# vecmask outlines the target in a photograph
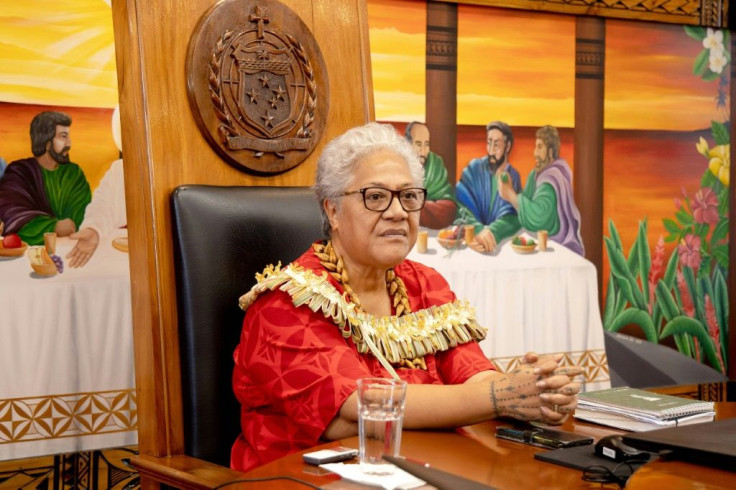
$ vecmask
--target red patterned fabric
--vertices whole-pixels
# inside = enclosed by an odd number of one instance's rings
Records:
[[[365,377],[391,377],[372,354],[359,354],[351,340],[343,338],[338,326],[319,313],[314,313],[306,306],[295,308],[289,295],[279,290],[264,292],[247,311],[241,334],[241,341],[234,354],[235,367],[233,378],[234,392],[241,404],[241,432],[232,449],[231,465],[234,469],[246,471],[286,455],[318,444],[321,436],[344,402],[356,388],[356,380]],[[425,358],[428,370],[400,368],[397,372],[401,378],[416,384],[460,384],[475,374],[493,367],[476,342],[470,342]],[[455,296],[446,282],[434,269],[407,260],[395,267],[395,272],[404,281],[413,311],[454,301]],[[324,269],[311,249],[295,261],[301,266],[320,272]],[[333,285],[342,293],[342,288],[333,281]]]

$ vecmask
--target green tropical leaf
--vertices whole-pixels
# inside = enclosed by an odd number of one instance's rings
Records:
[[[705,81],[712,81],[716,80],[721,77],[721,74],[717,73],[714,72],[709,69],[706,69],[704,74],[700,77]]]
[[[642,293],[645,300],[649,297],[649,273],[651,266],[651,257],[649,247],[647,232],[647,222],[646,217],[640,224],[637,238],[635,243],[637,244],[636,254],[638,258],[638,270],[642,289]]]
[[[673,220],[669,218],[664,218],[663,221],[664,227],[665,225],[666,230],[673,234],[679,234],[681,230],[681,227]]]
[[[696,57],[694,62],[693,69],[693,73],[697,76],[701,76],[705,74],[708,69],[709,63],[709,50],[703,49]]]
[[[716,182],[720,182],[707,167],[701,178],[700,184],[701,188],[706,187],[712,187]]]
[[[614,280],[615,280],[623,299],[631,305],[636,307],[636,300],[631,285],[627,279],[622,277],[618,277],[614,276]]]
[[[706,31],[705,27],[685,25],[684,29],[687,35],[701,42],[706,36]]]
[[[698,290],[696,277],[692,268],[687,266],[682,267],[683,276],[685,280],[690,297],[696,309],[696,316],[702,321],[704,321],[704,313],[703,302]]]
[[[696,337],[708,360],[712,365],[720,368],[721,364],[717,356],[713,340],[709,337],[706,329],[702,323],[692,318],[685,316],[679,316],[668,322],[660,335],[661,340],[671,335],[680,334],[688,334]]]
[[[677,234],[670,234],[664,237],[664,239],[665,243],[669,243],[677,241],[680,237],[679,233],[675,233]]]
[[[620,236],[614,223],[612,219],[609,219],[609,232],[615,246],[616,250],[622,250],[622,244]]]
[[[729,131],[725,124],[718,121],[712,121],[711,126],[711,131],[713,135],[714,141],[716,145],[724,145],[729,144],[730,138]]]
[[[724,186],[718,179],[718,183],[721,187],[718,193],[718,197],[719,201],[718,210],[719,216],[723,219],[727,219],[729,200],[729,190],[727,186]]]
[[[713,245],[716,245],[720,242],[725,239],[728,233],[729,229],[729,222],[727,218],[721,216],[721,218],[715,227],[711,236],[711,240],[710,240]]]
[[[635,278],[629,269],[625,258],[620,250],[616,250],[612,240],[608,237],[604,237],[605,242],[609,257],[609,263],[611,270],[615,277],[618,285],[625,299],[632,305],[642,309],[647,305],[639,288]]]
[[[679,209],[675,214],[676,217],[680,223],[684,226],[692,226],[695,222],[693,216],[683,209]]]
[[[683,334],[677,334],[673,336],[676,345],[679,352],[687,356],[692,358],[693,356],[687,336]]]
[[[636,273],[638,268],[638,264],[639,256],[637,252],[638,246],[638,235],[637,238],[632,245],[629,251],[627,262],[627,264],[629,271],[633,277],[636,277]]]
[[[712,255],[715,259],[719,267],[723,268],[724,270],[728,269],[729,265],[728,244],[721,244],[713,247]]]
[[[713,275],[713,300],[720,328],[722,347],[724,351],[726,350],[728,321],[729,315],[729,303],[727,285],[724,275],[719,268],[716,268]]]
[[[653,306],[651,315],[653,324],[657,330],[662,324],[663,316],[662,311],[658,303],[655,301]]]
[[[668,289],[671,289],[673,286],[679,261],[679,256],[676,248],[672,253],[669,259],[666,270],[664,275],[663,280]]]
[[[647,312],[637,308],[630,308],[625,310],[615,318],[610,327],[609,330],[615,332],[628,325],[634,324],[639,326],[644,334],[647,340],[656,344],[658,341],[656,330],[651,318]]]
[[[602,320],[604,328],[607,329],[607,325],[613,320],[617,301],[619,296],[615,286],[613,274],[609,274],[605,304]]]
[[[681,314],[680,310],[668,287],[667,286],[664,281],[660,280],[657,284],[655,290],[655,295],[657,299],[657,303],[667,321],[670,321]]]

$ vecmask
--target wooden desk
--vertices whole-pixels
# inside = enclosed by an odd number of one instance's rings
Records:
[[[460,475],[501,489],[512,488],[619,488],[613,484],[602,486],[582,481],[580,471],[536,460],[534,454],[545,450],[495,438],[495,428],[504,421],[490,421],[453,431],[404,431],[402,437],[401,454],[415,460],[429,463],[433,467]],[[736,477],[736,473],[708,467],[670,461],[649,463],[637,471],[628,482],[626,489],[679,488],[733,488]],[[285,475],[304,480],[328,489],[351,488],[369,488],[340,480],[338,476],[302,462],[302,452],[285,457],[244,474],[242,478],[259,478]],[[562,428],[597,438],[619,431],[570,419]],[[717,419],[736,417],[736,402],[716,402]],[[285,480],[259,484],[259,488],[284,488]],[[357,448],[359,442],[356,436],[339,442],[344,446]],[[328,443],[321,448],[335,446],[339,443]],[[247,488],[235,485],[226,488]]]

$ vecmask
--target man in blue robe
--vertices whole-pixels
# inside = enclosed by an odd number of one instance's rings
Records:
[[[513,145],[513,135],[511,129],[505,122],[493,121],[486,126],[487,146],[487,156],[473,159],[463,171],[460,181],[456,187],[456,197],[459,204],[456,223],[475,226],[475,239],[469,246],[479,252],[492,252],[501,241],[517,232],[520,228],[519,220],[515,208],[498,194],[500,179],[509,179],[513,188],[517,193],[521,191],[521,181],[518,171],[507,161]]]

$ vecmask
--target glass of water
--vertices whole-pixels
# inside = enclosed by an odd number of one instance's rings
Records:
[[[364,472],[376,474],[390,473],[394,467],[382,459],[383,455],[399,456],[402,427],[407,385],[407,381],[382,378],[364,378],[357,381],[359,421],[359,455]]]

